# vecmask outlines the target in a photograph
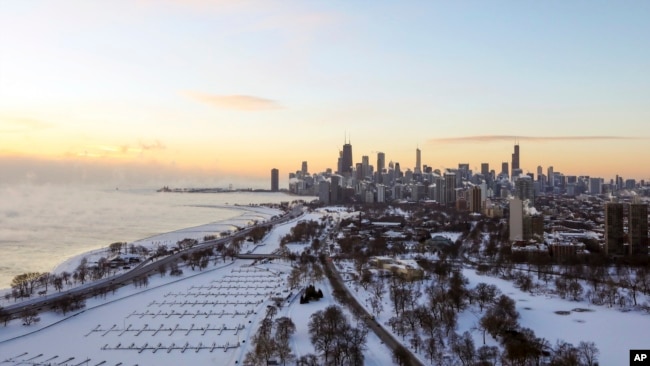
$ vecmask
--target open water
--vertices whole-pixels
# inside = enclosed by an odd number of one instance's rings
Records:
[[[85,186],[20,184],[22,185],[0,185],[0,289],[9,287],[11,280],[18,274],[34,271],[39,272],[51,271],[60,263],[71,257],[88,251],[105,247],[116,241],[131,242],[151,236],[193,226],[229,220],[246,213],[234,204],[242,205],[291,201],[297,198],[283,193],[260,192],[186,193],[156,192],[156,188],[124,189]]]

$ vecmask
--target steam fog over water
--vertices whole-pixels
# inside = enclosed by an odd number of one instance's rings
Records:
[[[294,200],[295,197],[280,193],[252,193],[238,192],[201,194],[197,193],[157,193],[154,188],[121,190],[75,185],[43,185],[21,184],[17,185],[0,185],[0,288],[7,288],[15,275],[31,271],[42,272],[50,271],[67,258],[120,241],[131,242],[158,234],[189,227],[232,219],[247,212],[234,206],[263,203],[275,203]],[[223,231],[233,227],[224,223]]]

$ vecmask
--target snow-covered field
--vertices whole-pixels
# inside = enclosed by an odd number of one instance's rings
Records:
[[[468,288],[473,288],[480,282],[496,285],[502,293],[516,301],[516,308],[520,315],[519,323],[524,327],[532,329],[538,337],[546,338],[553,346],[558,339],[577,345],[582,341],[594,341],[600,352],[598,359],[601,365],[623,365],[629,363],[629,349],[650,349],[650,315],[639,311],[624,311],[604,306],[595,306],[586,301],[573,301],[561,299],[556,295],[534,295],[516,288],[512,282],[489,276],[479,275],[472,269],[464,269],[463,274],[469,281]],[[471,332],[476,348],[483,345],[482,332],[476,328],[481,316],[478,306],[474,305],[461,312],[458,318],[456,331],[459,335],[466,331]],[[372,313],[369,300],[373,295],[366,291],[354,281],[346,282],[352,293],[367,310]],[[383,300],[383,310],[376,320],[391,332],[388,321],[394,314],[393,305],[389,298],[389,292],[387,288]],[[355,272],[353,264],[349,262],[342,262],[337,265],[341,272]],[[487,334],[486,345],[498,345],[498,343]],[[424,364],[431,364],[422,352],[417,355]],[[567,311],[568,315],[558,315],[556,311]],[[422,295],[419,301],[426,301],[426,296]],[[392,333],[396,339],[400,339],[399,335]]]
[[[153,275],[147,287],[126,286],[103,298],[87,299],[85,309],[65,314],[46,312],[40,314],[41,321],[26,327],[16,318],[0,330],[0,363],[10,365],[26,364],[37,365],[177,365],[181,364],[204,365],[241,365],[248,350],[248,342],[258,328],[272,297],[280,296],[287,298],[286,304],[279,310],[277,316],[290,316],[297,327],[292,340],[293,351],[297,357],[315,352],[309,339],[308,325],[311,314],[335,303],[327,279],[315,285],[324,291],[325,297],[319,301],[300,305],[295,294],[286,287],[286,278],[291,269],[290,263],[279,261],[253,264],[252,260],[238,260],[219,264],[201,272],[184,268],[184,275],[177,277]],[[241,251],[252,250],[256,253],[270,253],[279,248],[280,239],[300,220],[318,220],[322,215],[313,213],[276,227],[259,244],[246,243]],[[148,238],[138,242],[159,243],[171,243],[184,238],[200,238],[213,232],[210,224]],[[372,333],[368,335],[366,365],[391,365],[390,353]],[[70,260],[58,267],[56,271],[72,271],[82,257],[102,255],[102,253],[87,253]],[[278,211],[266,211],[261,219],[266,219]],[[303,245],[294,243],[293,250],[299,251]]]
[[[246,342],[270,300],[276,293],[288,295],[283,289],[285,277],[282,265],[273,264],[251,267],[249,261],[237,261],[219,265],[216,269],[188,274],[182,278],[152,276],[148,288],[124,287],[114,295],[109,294],[105,299],[89,299],[85,310],[69,314],[64,319],[61,314],[43,313],[40,324],[24,327],[16,319],[0,332],[0,354],[7,365],[32,362],[74,365],[79,364],[131,364],[150,365],[215,364],[232,365],[243,360]],[[22,337],[26,330],[32,332]]]
[[[40,314],[41,322],[25,327],[16,319],[0,329],[0,364],[69,365],[163,365],[195,364],[241,365],[249,349],[250,339],[257,330],[273,297],[281,296],[287,299],[276,316],[289,316],[297,327],[291,343],[295,357],[315,352],[309,338],[308,326],[311,314],[335,303],[328,280],[315,284],[326,296],[319,301],[301,305],[297,299],[297,291],[287,288],[287,277],[292,268],[290,263],[281,260],[257,262],[242,260],[224,263],[220,260],[204,271],[183,268],[184,274],[179,277],[152,275],[147,287],[126,286],[101,298],[87,299],[85,309],[66,314],[47,312]],[[581,341],[593,341],[600,350],[599,360],[601,365],[628,364],[628,349],[650,349],[650,315],[636,311],[623,312],[617,309],[561,299],[554,295],[535,295],[519,290],[510,282],[498,278],[476,274],[473,269],[463,269],[471,288],[482,282],[495,285],[505,294],[515,300],[521,324],[552,343],[560,339],[577,345]],[[319,220],[326,214],[342,217],[347,213],[318,211],[277,226],[259,243],[245,242],[241,252],[272,253],[278,249],[280,241],[300,220]],[[135,243],[152,245],[214,234],[214,229],[208,224],[144,239]],[[368,336],[365,365],[393,365],[390,350],[371,332]],[[471,306],[459,314],[456,333],[471,332],[476,348],[483,344],[482,333],[475,328],[481,314],[476,306]],[[387,321],[394,314],[387,290],[383,300],[383,310],[376,320],[390,331]],[[367,301],[372,295],[353,281],[347,281],[352,293],[371,311]],[[73,271],[81,257],[72,259],[58,267],[58,271]],[[287,246],[295,253],[309,247],[311,243],[292,243]],[[343,273],[355,272],[353,263],[341,262],[340,268]],[[264,211],[256,220],[265,220],[278,211]],[[453,240],[457,238],[457,233],[438,233]],[[487,343],[494,346],[498,343],[488,335]],[[430,364],[425,356],[419,354],[423,364]],[[351,323],[355,324],[351,315],[344,309]],[[556,311],[568,311],[567,315],[558,315]]]

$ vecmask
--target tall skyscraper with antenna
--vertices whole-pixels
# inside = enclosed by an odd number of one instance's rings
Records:
[[[516,170],[520,170],[521,168],[519,165],[519,144],[517,141],[515,144],[515,151],[516,152],[512,153],[512,166],[510,167],[513,171],[514,172]]]

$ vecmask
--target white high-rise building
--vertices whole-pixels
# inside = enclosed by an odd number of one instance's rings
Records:
[[[380,203],[384,203],[385,201],[385,186],[381,184],[379,184],[376,186],[377,190],[377,202]]]
[[[509,241],[512,242],[523,240],[523,201],[517,198],[512,198],[509,203],[510,212],[509,225]]]

